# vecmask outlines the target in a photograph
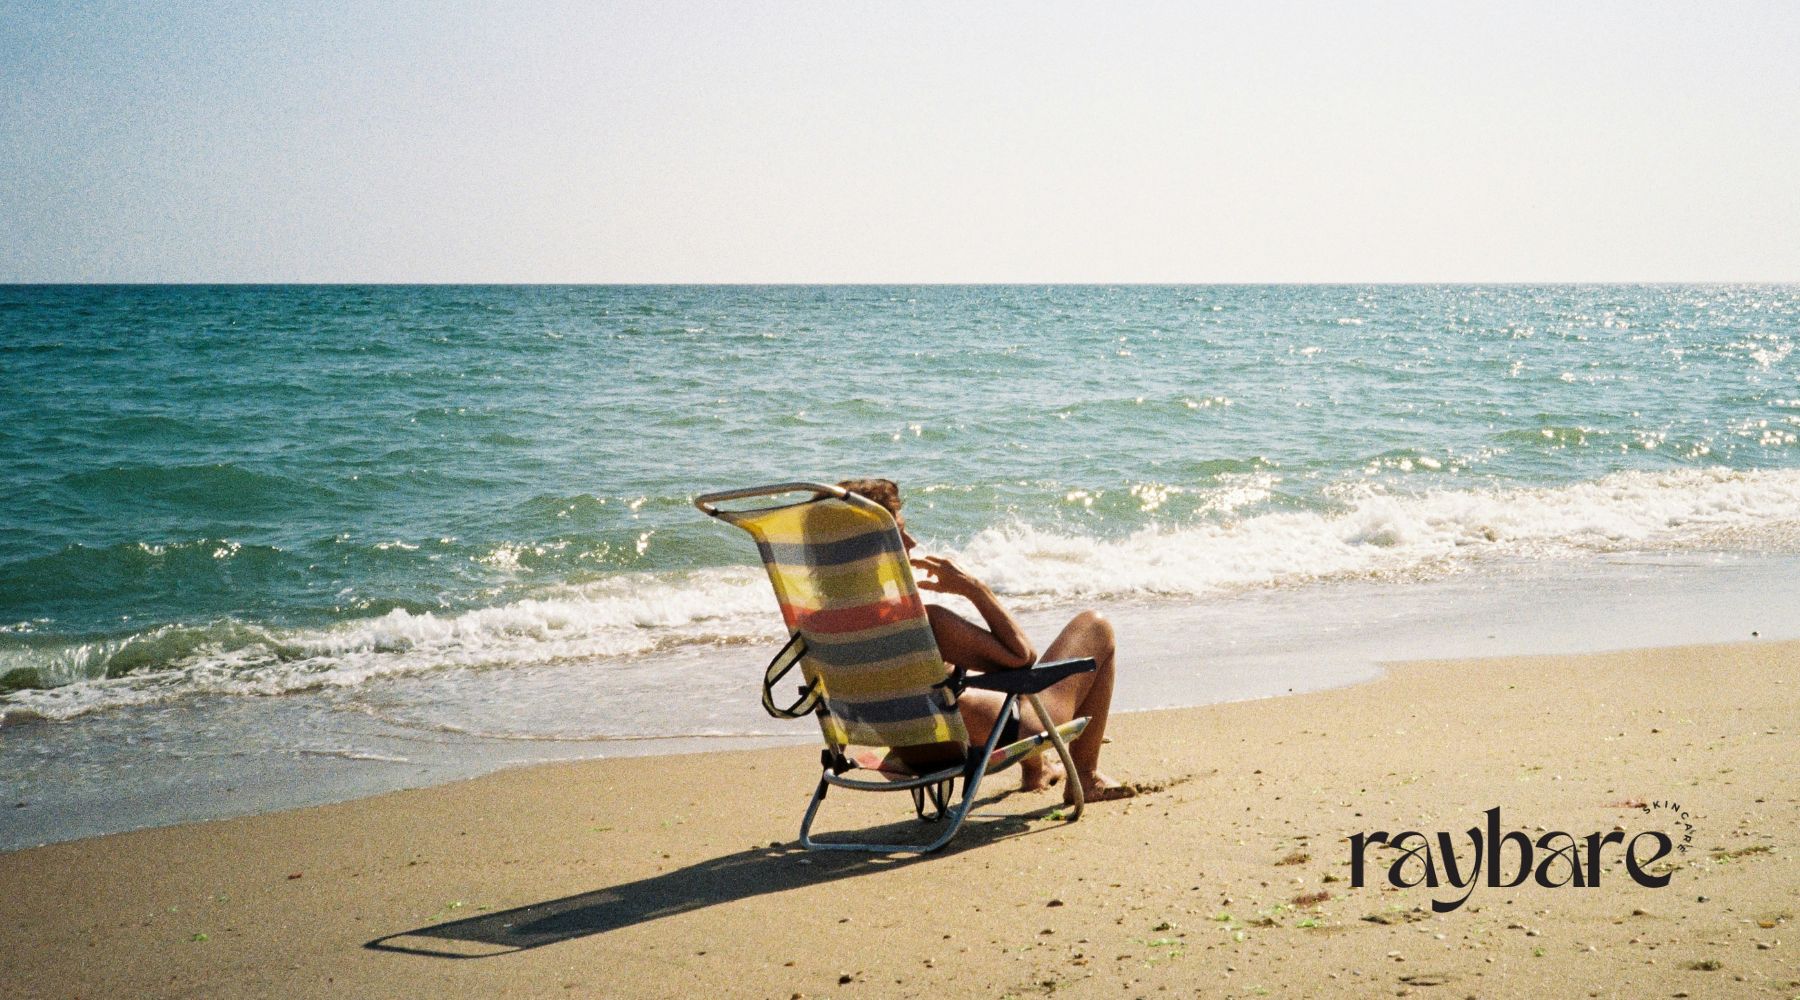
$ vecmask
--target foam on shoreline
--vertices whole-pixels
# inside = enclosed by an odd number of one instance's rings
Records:
[[[1352,581],[1423,582],[1502,563],[1595,559],[1638,550],[1800,551],[1800,470],[1737,471],[1710,469],[1619,473],[1570,486],[1395,495],[1366,487],[1346,494],[1337,512],[1301,510],[1214,520],[1108,538],[1012,523],[982,529],[961,550],[947,549],[1022,610],[1063,607],[1073,602],[1163,598],[1230,599],[1232,595]],[[285,628],[231,620],[195,625],[164,625],[129,635],[69,644],[23,643],[0,648],[0,674],[24,689],[0,696],[0,725],[35,719],[69,720],[95,712],[198,696],[266,696],[365,686],[386,679],[452,670],[490,673],[596,660],[623,661],[684,647],[757,644],[780,635],[761,571],[734,566],[675,572],[617,574],[594,582],[548,586],[534,596],[491,607],[446,613],[400,609],[323,628]],[[1247,503],[1261,488],[1250,477],[1239,486]]]
[[[32,805],[11,815],[0,849],[121,830],[335,801],[547,761],[661,754],[814,741],[816,728],[805,722],[777,723],[761,714],[755,693],[762,663],[778,643],[680,645],[651,656],[568,661],[499,671],[441,670],[274,698],[198,697],[92,714],[73,724],[45,723],[8,730],[9,793]],[[1205,601],[1146,599],[1091,602],[1113,618],[1121,641],[1115,708],[1121,712],[1273,697],[1363,682],[1378,676],[1383,662],[1536,653],[1563,653],[1800,636],[1800,627],[1778,613],[1800,601],[1800,558],[1707,553],[1623,554],[1576,564],[1517,562],[1415,583],[1368,580],[1251,591]],[[1021,613],[1021,622],[1042,647],[1074,607],[1067,605]]]

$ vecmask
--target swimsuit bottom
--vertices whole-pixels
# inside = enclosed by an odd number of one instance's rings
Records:
[[[1001,724],[1001,729],[996,748],[1006,747],[1018,740],[1021,727],[1021,718],[1018,704],[1015,700],[1007,717]]]

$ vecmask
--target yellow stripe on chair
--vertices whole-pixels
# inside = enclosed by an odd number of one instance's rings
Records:
[[[898,530],[890,513],[869,501],[853,495],[849,498],[825,497],[784,507],[731,513],[727,520],[754,536],[788,626],[806,639],[808,652],[800,661],[803,674],[823,690],[821,725],[827,740],[835,744],[903,747],[942,742],[967,742],[967,733],[951,695],[939,685],[950,673],[935,644]]]
[[[786,605],[813,609],[860,605],[900,596],[914,589],[909,566],[889,556],[879,555],[837,566],[804,567],[777,563],[766,564],[771,576],[780,575]]]
[[[730,515],[732,522],[750,531],[761,540],[777,544],[816,545],[839,542],[880,527],[879,523],[857,509],[839,503],[835,509],[817,505],[799,505],[764,511],[753,511]]]

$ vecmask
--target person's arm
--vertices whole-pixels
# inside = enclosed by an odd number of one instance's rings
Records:
[[[913,566],[927,575],[915,581],[919,589],[962,596],[974,604],[986,624],[984,628],[941,606],[929,605],[927,610],[943,659],[955,665],[980,671],[1026,667],[1036,662],[1037,654],[1023,631],[985,584],[969,575],[949,559],[923,557],[911,560]]]

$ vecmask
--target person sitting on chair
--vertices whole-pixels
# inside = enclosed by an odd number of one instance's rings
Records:
[[[975,672],[1024,668],[1039,661],[1036,651],[1016,621],[999,603],[991,589],[948,559],[930,556],[910,558],[917,543],[906,528],[898,487],[891,479],[870,478],[841,481],[838,486],[880,504],[893,515],[912,566],[923,574],[914,580],[919,590],[958,595],[972,602],[985,623],[980,625],[939,604],[925,606],[941,657],[947,663]],[[1110,709],[1114,678],[1115,641],[1110,622],[1093,610],[1075,615],[1043,654],[1046,661],[1090,657],[1096,661],[1095,671],[1071,675],[1043,691],[1040,698],[1058,726],[1082,715],[1091,719],[1085,731],[1070,747],[1085,799],[1090,802],[1134,796],[1135,790],[1110,779],[1096,769]],[[997,723],[1003,727],[998,746],[1044,731],[1042,722],[1024,701],[1017,704],[1012,719],[996,720],[1004,697],[997,692],[969,689],[960,694],[958,707],[973,743],[984,743]],[[1021,787],[1028,792],[1048,788],[1063,777],[1061,765],[1047,762],[1041,754],[1021,764]]]

